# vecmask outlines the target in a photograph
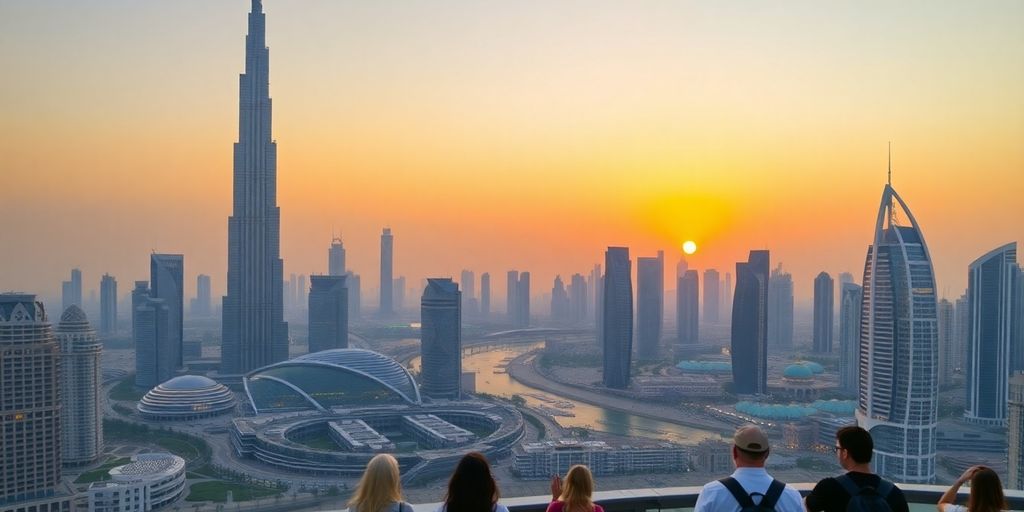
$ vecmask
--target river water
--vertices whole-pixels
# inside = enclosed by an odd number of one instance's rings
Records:
[[[663,440],[687,444],[693,444],[705,439],[719,439],[719,434],[713,431],[698,429],[643,417],[567,399],[529,387],[512,379],[503,369],[507,361],[528,351],[543,347],[543,343],[500,346],[488,351],[462,355],[463,372],[476,372],[476,391],[504,397],[519,395],[526,399],[528,405],[556,408],[556,402],[569,402],[574,406],[562,409],[572,413],[575,417],[553,416],[554,420],[563,427],[582,427],[623,436]],[[421,358],[417,357],[410,362],[410,369],[418,369]]]

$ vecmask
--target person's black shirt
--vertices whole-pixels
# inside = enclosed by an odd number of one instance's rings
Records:
[[[845,512],[847,504],[851,497],[837,480],[833,476],[820,481],[806,498],[806,507],[809,512]],[[894,486],[892,491],[888,495],[886,500],[893,512],[909,512],[909,508],[903,493],[898,487]],[[857,486],[862,487],[868,486],[877,488],[881,480],[878,475],[851,471],[847,474]]]

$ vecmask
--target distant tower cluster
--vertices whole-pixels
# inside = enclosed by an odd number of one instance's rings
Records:
[[[82,275],[80,269],[74,267],[71,271],[70,280],[62,282],[62,310],[74,305],[84,306],[82,288]]]
[[[732,274],[726,271],[724,278],[724,288],[721,293],[723,306],[723,311],[725,315],[731,315],[733,302],[733,297],[734,293],[732,279]],[[725,321],[730,321],[730,319],[726,317]]]
[[[958,368],[957,364],[958,358],[955,352],[958,348],[956,343],[955,312],[953,304],[946,299],[940,299],[937,304],[937,322],[939,350],[938,359],[939,363],[939,383],[941,388],[952,384],[954,375]]]
[[[100,288],[100,303],[101,307],[100,324],[100,331],[105,334],[113,333],[117,328],[117,283],[116,279],[108,274],[104,274],[101,279]]]
[[[839,334],[840,356],[840,388],[851,393],[856,393],[859,388],[860,329],[862,290],[861,286],[851,283],[843,283],[841,287]]]
[[[490,273],[484,272],[480,277],[480,316],[483,318],[487,318],[490,313],[490,299],[491,295],[490,280]]]
[[[461,288],[462,304],[462,313],[468,316],[475,316],[479,308],[478,300],[476,297],[475,275],[473,271],[469,270],[462,270],[459,284]]]
[[[587,319],[587,314],[589,301],[588,288],[586,280],[582,274],[577,273],[572,275],[568,291],[569,297],[570,319],[573,324],[577,325],[583,322]]]
[[[736,267],[737,281],[732,313],[731,350],[734,389],[737,394],[746,395],[762,395],[767,393],[767,311],[770,258],[769,252],[765,250],[751,250],[747,262],[737,262]]]
[[[76,305],[71,305],[63,313],[56,331],[56,337],[60,346],[61,364],[61,399],[62,403],[61,428],[62,463],[67,466],[85,465],[97,461],[103,452],[102,403],[101,345],[84,312]]]
[[[659,250],[656,257],[637,257],[637,359],[643,361],[658,360],[663,322],[664,300],[664,252]]]
[[[615,389],[625,389],[629,387],[633,336],[633,311],[632,270],[628,247],[609,247],[605,254],[605,270],[603,292],[603,323],[602,334],[603,356],[603,385]]]
[[[677,277],[676,289],[677,327],[677,345],[692,345],[699,342],[699,273],[695,270],[686,270],[683,274]]]
[[[403,309],[405,304],[406,284],[406,279],[403,275],[398,277],[393,280],[393,306],[395,312]]]
[[[551,293],[551,318],[554,323],[565,323],[569,320],[570,314],[569,309],[570,305],[569,300],[569,295],[563,281],[560,276],[556,276],[553,285]]]
[[[832,353],[834,312],[834,282],[831,276],[825,272],[820,272],[814,281],[813,335],[813,352],[827,354]]]
[[[591,286],[595,321],[595,339],[598,345],[603,347],[603,326],[604,304],[604,278],[600,264],[596,264],[590,274]]]
[[[192,315],[198,317],[208,317],[212,315],[212,304],[211,279],[209,275],[199,274],[196,279],[196,297],[191,301],[190,308]]]
[[[457,284],[449,278],[430,278],[427,282],[421,301],[421,352],[422,356],[421,379],[421,390],[423,394],[435,399],[449,399],[456,400],[461,398],[461,295]]]
[[[515,270],[510,270],[507,274],[507,312],[508,318],[514,327],[523,328],[530,326],[530,272],[519,272]]]
[[[310,353],[333,349],[348,348],[348,315],[349,311],[348,300],[348,292],[345,275],[314,275],[310,277],[311,285],[308,301],[308,327],[309,325],[308,349]]]
[[[720,275],[718,271],[714,269],[709,269],[704,271],[703,279],[704,283],[704,287],[703,304],[704,308],[703,319],[705,324],[714,324],[718,323],[720,317],[719,313],[720,301]]]
[[[379,313],[384,316],[388,316],[392,315],[394,311],[393,294],[393,252],[394,242],[392,233],[390,228],[384,228],[381,236],[380,247],[380,275],[379,298]]]
[[[793,347],[794,308],[794,297],[792,276],[783,270],[780,263],[771,273],[768,288],[768,343],[772,348],[788,350]]]

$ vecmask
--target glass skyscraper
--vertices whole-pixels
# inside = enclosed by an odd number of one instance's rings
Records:
[[[731,352],[734,393],[744,395],[762,395],[767,393],[767,307],[770,261],[769,250],[751,250],[747,262],[736,263],[736,285],[731,322]]]
[[[605,254],[605,270],[603,290],[602,340],[603,352],[603,383],[607,388],[624,389],[629,387],[633,337],[633,293],[629,249],[625,247],[609,247]]]

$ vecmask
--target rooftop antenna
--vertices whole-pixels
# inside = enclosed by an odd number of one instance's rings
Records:
[[[891,187],[891,178],[892,174],[891,165],[891,141],[889,141],[888,146],[888,183]]]

